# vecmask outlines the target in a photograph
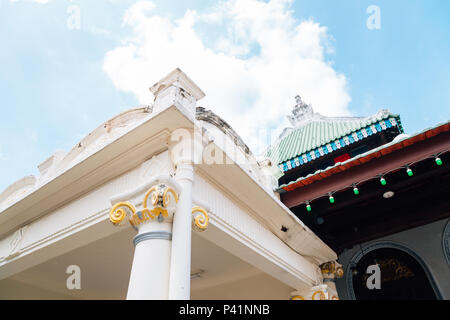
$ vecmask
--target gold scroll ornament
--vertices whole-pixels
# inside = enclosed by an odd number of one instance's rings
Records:
[[[143,207],[142,211],[138,214],[135,207],[129,202],[120,202],[116,204],[111,208],[109,217],[114,226],[121,226],[128,215],[128,220],[132,226],[136,226],[143,222],[161,217],[162,218],[168,218],[168,212],[167,208],[170,204],[172,196],[176,204],[178,201],[178,195],[173,188],[164,184],[160,184],[151,187],[145,195],[142,203]],[[148,207],[148,203],[150,197],[152,206]]]
[[[208,214],[205,209],[202,208],[198,206],[196,206],[192,208],[192,213],[193,217],[192,222],[192,228],[197,231],[203,231],[207,229],[209,222],[209,218]]]

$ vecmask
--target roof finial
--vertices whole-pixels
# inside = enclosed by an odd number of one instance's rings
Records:
[[[289,115],[288,118],[293,126],[297,126],[302,123],[306,120],[310,119],[313,114],[313,110],[311,106],[311,105],[306,104],[302,99],[300,95],[296,95],[298,96],[295,96],[296,104],[293,109],[292,112],[293,115]]]

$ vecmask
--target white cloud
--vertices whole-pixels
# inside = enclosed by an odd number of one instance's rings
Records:
[[[211,109],[232,125],[254,151],[261,151],[261,139],[257,132],[262,128],[275,127],[279,129],[287,125],[285,118],[293,107],[295,94],[300,94],[305,101],[312,104],[315,111],[328,115],[349,115],[348,106],[351,99],[348,93],[346,76],[336,73],[325,55],[332,52],[327,28],[311,20],[300,22],[294,18],[290,6],[292,1],[274,0],[267,2],[255,0],[229,0],[206,12],[187,11],[181,19],[173,20],[151,13],[155,5],[148,1],[139,1],[127,10],[124,17],[124,24],[132,28],[132,37],[123,40],[123,44],[107,53],[104,62],[104,69],[118,89],[134,93],[141,103],[149,103],[152,99],[149,87],[176,67],[180,68],[201,87],[207,96],[198,104]]]

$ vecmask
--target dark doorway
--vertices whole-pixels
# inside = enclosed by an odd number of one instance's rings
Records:
[[[402,250],[390,248],[381,248],[369,252],[362,257],[352,271],[353,289],[357,300],[438,300],[426,272],[418,261],[413,257]],[[371,274],[366,273],[368,266],[377,264],[380,268],[381,289],[368,289],[367,285],[367,281]]]

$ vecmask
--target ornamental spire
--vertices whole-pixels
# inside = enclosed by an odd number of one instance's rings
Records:
[[[311,105],[305,103],[302,99],[300,95],[295,96],[296,104],[293,109],[292,111],[292,115],[289,115],[288,118],[293,126],[299,126],[299,125],[312,119],[313,114],[313,110],[311,106]]]

